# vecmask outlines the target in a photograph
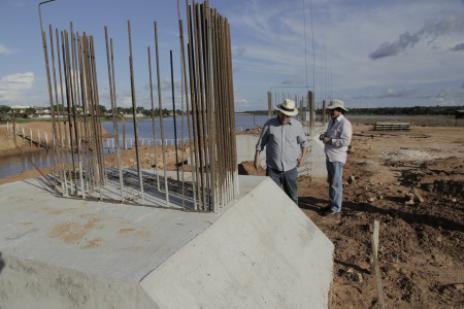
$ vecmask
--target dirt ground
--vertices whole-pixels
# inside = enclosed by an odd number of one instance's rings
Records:
[[[417,127],[408,132],[373,132],[366,126],[355,126],[351,153],[344,172],[345,187],[342,217],[325,217],[320,215],[320,209],[327,205],[327,184],[325,179],[299,178],[300,207],[316,223],[335,245],[334,281],[331,293],[331,308],[375,308],[379,306],[375,281],[370,266],[372,225],[375,219],[380,220],[380,239],[379,258],[387,308],[464,308],[464,128],[443,128]]]
[[[29,121],[31,122],[26,122],[18,124],[18,128],[22,126],[28,129],[30,128],[34,131],[36,130],[40,130],[42,134],[43,133],[47,133],[50,137],[52,134],[52,122],[50,121]],[[103,127],[102,130],[103,137],[111,137],[111,133],[110,135]],[[61,122],[61,129],[64,130],[69,130],[67,125],[66,127]]]
[[[154,146],[143,146],[140,149],[140,159],[141,167],[147,169],[155,167],[155,165],[159,168],[163,168],[163,164],[162,147],[160,146],[152,147]],[[121,167],[126,168],[136,168],[136,160],[135,149],[121,151]],[[165,146],[165,157],[167,170],[175,170],[176,168],[175,146]],[[187,166],[188,157],[190,153],[188,147],[183,147],[179,146],[178,151],[177,166],[181,165],[184,160],[184,170],[189,171],[191,170],[190,166]],[[105,162],[107,167],[117,167],[117,158],[116,154],[105,155]]]
[[[33,152],[39,150],[34,146],[31,147],[24,139],[17,137],[15,140],[14,137],[7,133],[7,130],[4,128],[0,128],[0,158],[5,157],[16,155],[27,152]]]
[[[341,217],[322,217],[318,211],[327,204],[327,184],[324,178],[299,177],[300,207],[321,229],[335,245],[334,281],[331,293],[331,308],[374,308],[379,307],[375,280],[370,267],[372,223],[376,219],[380,221],[380,236],[379,259],[387,307],[412,308],[464,308],[464,128],[444,127],[415,127],[409,132],[374,132],[367,126],[355,126],[351,152],[344,173],[345,186],[343,212]],[[162,164],[159,148],[155,157],[153,148],[142,149],[142,167],[151,167],[155,161],[160,168]],[[124,167],[135,166],[133,151],[125,151],[123,155]],[[250,162],[245,162],[240,168],[253,174],[263,174],[264,170],[255,171]],[[169,148],[168,168],[173,169],[175,160]],[[107,164],[115,165],[115,155],[107,157]],[[34,175],[21,175],[26,179]],[[187,157],[188,151],[182,156]]]
[[[36,152],[41,150],[40,147],[31,146],[29,142],[25,140],[18,136],[14,139],[11,133],[8,133],[5,126],[0,127],[0,157],[6,157],[16,155],[20,155],[24,153]],[[22,126],[26,134],[29,134],[31,128],[33,130],[34,138],[37,134],[37,129],[43,138],[44,134],[47,134],[48,138],[52,136],[52,123],[49,121],[30,121],[32,122],[17,123],[17,132],[20,133]],[[104,129],[102,129],[103,137],[111,137],[111,135]],[[64,127],[62,124],[62,130]]]

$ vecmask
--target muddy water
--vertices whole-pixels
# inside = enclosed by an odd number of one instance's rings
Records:
[[[3,158],[0,158],[0,178],[16,175],[28,170],[36,168],[45,168],[53,166],[53,157],[52,152],[43,151]],[[259,115],[255,116],[248,114],[236,114],[236,127],[238,131],[255,127],[263,125],[267,118],[266,116]],[[139,134],[140,138],[151,138],[152,134],[151,119],[142,119],[138,121]],[[172,117],[167,117],[164,119],[165,139],[174,139],[174,123]],[[133,131],[132,120],[128,119],[125,123],[126,136],[128,139],[133,137]],[[106,121],[101,124],[111,135],[113,132],[112,121]],[[159,137],[159,121],[158,118],[155,122],[157,139]],[[123,125],[119,123],[120,137],[122,138]],[[181,126],[180,120],[178,120],[177,125],[178,132],[180,132]],[[108,153],[113,150],[110,148],[105,148],[103,152]],[[185,131],[185,138],[187,135],[187,131]],[[107,147],[107,143],[103,144]]]
[[[45,151],[41,151],[30,153],[24,153],[20,155],[0,158],[0,178],[16,175],[22,172],[36,168],[44,168],[51,167],[53,163],[53,156],[49,152]]]

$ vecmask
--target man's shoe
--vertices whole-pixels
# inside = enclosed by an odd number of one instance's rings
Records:
[[[332,210],[331,206],[327,206],[322,208],[318,211],[323,214],[324,214],[328,212],[331,212]]]
[[[339,217],[341,216],[341,211],[335,211],[331,209],[328,211],[327,211],[322,215],[324,216]]]

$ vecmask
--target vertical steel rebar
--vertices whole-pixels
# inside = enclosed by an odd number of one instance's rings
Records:
[[[178,183],[180,182],[179,171],[179,166],[178,145],[177,124],[176,112],[175,93],[174,75],[173,60],[173,54],[171,49],[170,51],[170,58],[171,80],[171,85],[172,103],[173,121],[174,135],[175,157],[175,163],[177,182]]]
[[[147,47],[147,52],[149,76],[149,83],[151,114],[151,119],[152,135],[153,145],[154,165],[154,169],[156,176],[156,183],[158,191],[160,191],[160,178],[158,170],[157,153],[156,139],[155,120],[155,109],[154,102],[153,87],[152,64],[151,55],[151,51],[150,47]]]
[[[181,127],[179,141],[178,120],[173,51],[170,52],[172,110],[174,129],[174,143],[176,178],[176,191],[173,195],[177,201],[181,200],[184,208],[186,199],[193,201],[193,210],[214,211],[228,204],[238,193],[237,168],[231,46],[229,22],[209,5],[208,1],[200,3],[186,1],[186,19],[187,37],[184,39],[184,25],[177,0],[180,52],[180,99]],[[61,185],[62,195],[93,199],[103,199],[104,192],[111,192],[107,180],[104,144],[108,142],[103,133],[102,123],[104,110],[100,105],[94,37],[74,30],[72,21],[69,30],[55,31],[57,68],[52,27],[49,26],[51,60],[50,64],[46,35],[40,23],[49,94],[50,106],[52,113],[52,151],[57,164],[53,164],[56,183]],[[156,141],[154,92],[150,46],[147,50],[149,71],[151,113],[155,176],[157,180],[158,192],[164,189],[166,205],[170,206],[170,202],[167,155],[168,151],[164,125],[157,23],[154,21],[154,43],[162,161],[164,177],[164,188],[161,187]],[[113,42],[108,33],[108,28],[104,26],[108,81],[114,136],[113,147],[116,151],[121,200],[125,201],[123,173],[121,163]],[[145,199],[143,172],[141,162],[143,139],[141,143],[138,132],[136,93],[131,24],[128,20],[129,60],[134,136],[131,142],[135,149],[141,201],[148,202],[152,199]],[[191,181],[186,191],[184,159],[186,155],[190,157]],[[273,98],[270,91],[268,97],[269,117]],[[184,140],[185,119],[188,131],[188,143]],[[123,142],[125,147],[125,123],[123,123]],[[17,131],[15,122],[12,131]]]
[[[129,55],[130,75],[131,87],[132,105],[133,121],[134,131],[135,147],[137,166],[137,170],[139,179],[139,183],[142,201],[144,198],[143,177],[142,175],[140,159],[139,148],[138,132],[137,121],[136,117],[137,117],[136,97],[135,88],[134,74],[133,63],[132,46],[131,27],[129,19],[127,23],[128,27],[129,49]]]
[[[113,131],[113,136],[115,143],[116,156],[119,179],[121,201],[124,201],[124,190],[123,177],[121,165],[121,159],[119,145],[119,132],[117,116],[117,109],[116,98],[114,72],[114,60],[112,38],[109,42],[108,34],[108,30],[106,26],[104,28],[107,62],[110,97],[112,113]]]
[[[185,55],[184,34],[184,30],[183,21],[181,17],[180,10],[180,5],[179,0],[177,2],[177,9],[179,29],[180,52],[181,62],[181,72],[183,84],[183,103],[185,100],[186,106],[186,114],[188,131],[189,147],[190,160],[191,170],[192,184],[193,206],[196,211],[197,209],[197,185],[196,162],[194,154],[195,150],[196,152],[195,144],[192,139],[193,139],[193,133],[191,123],[191,110],[189,102],[190,102],[188,92],[189,94],[189,89],[187,79],[187,73]]]
[[[167,206],[170,203],[169,198],[169,193],[167,173],[166,150],[163,119],[162,96],[161,90],[160,69],[159,51],[158,42],[158,35],[157,24],[155,21],[153,25],[154,27],[154,37],[156,65],[157,84],[158,96],[159,111],[160,127],[160,134],[162,146],[162,154],[163,166],[165,189],[164,187],[165,193],[165,199]]]

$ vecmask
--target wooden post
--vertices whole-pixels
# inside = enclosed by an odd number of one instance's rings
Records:
[[[324,125],[327,121],[326,106],[326,102],[327,101],[323,100],[322,111],[322,121]]]
[[[13,111],[13,134],[14,140],[16,143],[16,114],[14,110]]]
[[[386,308],[385,303],[381,274],[378,261],[379,238],[380,221],[376,220],[374,222],[374,226],[372,238],[372,271],[375,275],[379,304],[382,309]]]
[[[271,91],[269,91],[267,92],[268,102],[268,118],[272,118],[273,114],[272,105],[272,95]]]
[[[123,148],[126,149],[127,149],[126,136],[126,122],[124,118],[124,121],[122,123],[123,127],[122,125],[122,133],[123,137],[122,138]]]
[[[305,99],[301,98],[299,104],[299,110],[301,123],[304,124],[305,120],[306,116],[305,118],[304,105],[304,100]]]
[[[309,133],[312,134],[315,123],[315,111],[314,92],[309,90],[307,95],[308,101],[309,119]]]
[[[310,125],[311,133],[315,125],[315,95],[313,91],[310,91]]]
[[[32,148],[33,144],[33,133],[31,128],[29,128],[30,134],[30,145]]]

